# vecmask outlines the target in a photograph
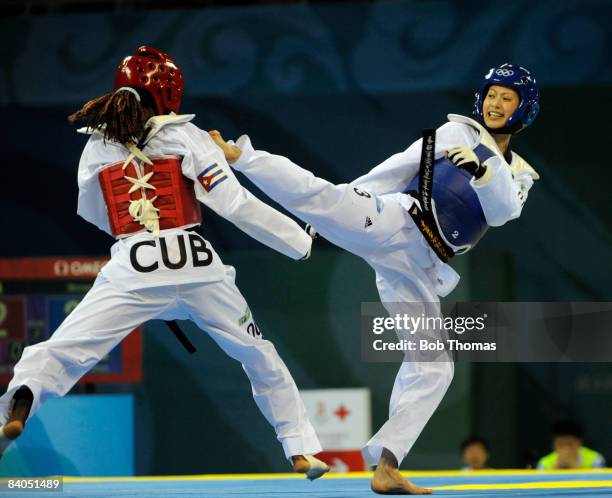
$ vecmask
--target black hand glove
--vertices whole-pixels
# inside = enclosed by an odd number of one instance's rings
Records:
[[[485,165],[482,165],[473,150],[465,146],[458,146],[448,150],[448,157],[451,162],[458,167],[463,169],[474,176],[477,179],[481,178],[485,173],[487,169]]]

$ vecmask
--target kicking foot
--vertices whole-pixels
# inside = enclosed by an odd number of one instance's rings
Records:
[[[330,467],[324,462],[310,455],[297,455],[292,457],[293,469],[296,473],[305,473],[307,478],[312,481],[322,476],[330,470]]]
[[[228,144],[223,138],[221,134],[218,130],[213,130],[208,133],[213,140],[222,150],[228,163],[231,164],[238,160],[242,152],[240,148],[233,144]]]

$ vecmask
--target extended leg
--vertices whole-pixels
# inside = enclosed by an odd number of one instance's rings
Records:
[[[322,448],[306,413],[305,407],[293,378],[271,342],[264,339],[252,318],[240,321],[248,307],[246,302],[234,284],[233,275],[229,274],[224,281],[203,285],[186,285],[181,287],[180,295],[193,321],[210,335],[228,355],[241,363],[251,383],[254,400],[265,417],[274,428],[287,458],[305,456],[305,459],[293,458],[294,467],[297,471],[310,472],[309,477],[316,478],[328,470],[327,466],[319,467],[316,461],[309,459],[309,455],[320,452]]]
[[[254,151],[247,137],[243,137],[237,142],[242,151],[239,159],[231,166],[243,173],[270,197],[305,222],[310,224],[324,237],[340,247],[362,256],[373,250],[381,250],[381,245],[405,226],[408,216],[397,202],[391,202],[347,184],[335,185],[294,164],[287,158],[262,151]],[[224,143],[221,137],[211,132],[211,136],[221,147]]]
[[[120,292],[104,279],[100,277],[81,302],[68,316],[53,335],[48,340],[25,348],[21,358],[15,367],[14,374],[7,391],[0,399],[0,422],[5,423],[1,433],[13,439],[19,435],[28,416],[36,412],[44,401],[50,398],[65,395],[73,385],[132,330],[157,314],[164,305],[163,295],[149,290],[146,295]],[[9,444],[4,440],[5,447]]]

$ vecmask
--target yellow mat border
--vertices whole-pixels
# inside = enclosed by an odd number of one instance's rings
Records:
[[[292,473],[259,473],[255,474],[214,474],[192,475],[150,476],[120,477],[80,477],[64,476],[64,482],[69,483],[137,482],[176,481],[224,481],[300,479],[304,479],[303,475]],[[602,469],[588,470],[582,469],[558,471],[540,471],[520,469],[516,470],[489,470],[472,472],[456,471],[402,471],[402,475],[411,478],[427,478],[495,476],[506,477],[562,475],[566,476],[577,475],[612,476],[612,469]],[[444,490],[483,490],[506,489],[543,489],[612,487],[612,480],[603,480],[599,481],[555,481],[520,483],[467,484],[436,487],[433,489]],[[329,473],[323,479],[363,479],[372,477],[372,472],[351,472],[349,473]]]
[[[303,475],[292,473],[262,473],[258,474],[215,474],[193,475],[151,476],[119,477],[83,477],[63,476],[64,483],[126,483],[172,481],[235,481],[260,480],[304,479]],[[612,469],[549,471],[540,471],[521,469],[517,470],[491,470],[471,472],[457,471],[402,471],[402,475],[412,478],[416,477],[425,478],[464,477],[495,477],[546,476],[553,475],[558,476],[589,475],[607,477],[612,477]],[[434,490],[465,491],[540,489],[563,489],[612,488],[612,479],[596,481],[570,480],[514,483],[464,484],[457,484],[433,487]],[[371,478],[373,472],[353,472],[349,473],[330,473],[323,479],[358,479]],[[6,482],[7,478],[1,478],[0,482]]]
[[[480,484],[451,485],[447,486],[431,487],[435,490],[471,491],[486,490],[505,490],[528,489],[571,489],[600,488],[612,488],[612,481],[548,481],[546,482],[512,483]]]

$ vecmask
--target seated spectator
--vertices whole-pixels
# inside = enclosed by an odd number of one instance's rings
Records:
[[[555,422],[552,428],[553,447],[554,451],[540,459],[536,468],[543,470],[566,469],[588,469],[605,467],[605,461],[602,455],[595,451],[583,446],[582,434],[582,430],[580,426],[577,422],[569,420]]]
[[[485,438],[473,435],[468,438],[460,446],[464,466],[462,470],[467,471],[482,470],[488,468],[487,465],[490,455],[490,449],[488,443]]]

